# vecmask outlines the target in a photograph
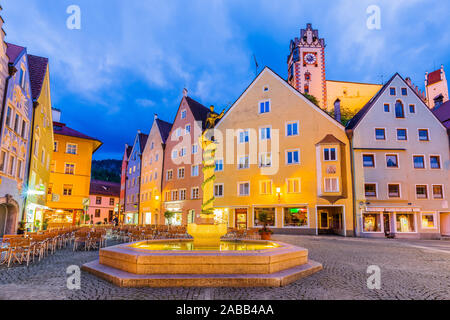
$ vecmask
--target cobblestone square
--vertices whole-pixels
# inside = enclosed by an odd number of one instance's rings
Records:
[[[195,300],[199,299],[264,300],[337,299],[450,299],[450,241],[414,241],[381,239],[376,240],[353,238],[275,235],[275,239],[307,248],[311,259],[323,263],[324,269],[318,273],[281,288],[121,288],[82,271],[80,290],[69,290],[66,285],[67,279],[66,268],[71,265],[80,265],[98,258],[98,251],[83,251],[73,252],[71,247],[61,250],[39,262],[27,266],[15,266],[9,269],[0,265],[0,299],[72,299],[104,300],[178,299]],[[368,265],[378,265],[381,270],[381,290],[368,290],[366,283],[369,276],[366,272]],[[107,245],[116,244],[111,241]]]

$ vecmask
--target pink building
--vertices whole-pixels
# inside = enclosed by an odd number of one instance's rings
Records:
[[[103,223],[105,222],[110,223],[118,213],[119,200],[120,190],[120,183],[92,180],[90,186],[90,201],[88,210],[88,214],[91,220],[94,224],[99,223]]]

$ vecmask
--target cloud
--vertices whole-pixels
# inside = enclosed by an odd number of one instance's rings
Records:
[[[139,99],[137,99],[135,100],[137,104],[143,107],[150,107],[155,106],[155,102],[151,100],[143,98]]]

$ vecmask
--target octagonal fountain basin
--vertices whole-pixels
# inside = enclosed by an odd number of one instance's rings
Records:
[[[163,241],[144,241],[131,244],[129,247],[137,249],[157,251],[222,251],[242,251],[265,250],[280,247],[281,245],[277,243],[268,241],[257,241],[235,240],[222,240],[218,247],[195,246],[194,241],[189,240],[177,241],[179,240],[169,241],[165,240]]]
[[[245,241],[221,241],[220,248],[195,248],[192,241],[188,239],[174,239],[170,240],[158,240],[144,241],[119,245],[100,249],[99,259],[83,265],[82,269],[122,287],[244,287],[267,286],[282,286],[323,269],[321,264],[308,259],[308,249],[276,241],[261,241],[257,240]]]

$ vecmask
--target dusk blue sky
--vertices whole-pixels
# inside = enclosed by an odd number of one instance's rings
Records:
[[[156,1],[132,0],[2,0],[6,41],[27,47],[29,53],[49,57],[53,106],[62,110],[62,122],[73,128],[100,139],[104,144],[94,155],[94,159],[121,158],[125,143],[132,143],[138,129],[148,134],[156,112],[162,120],[173,121],[185,86],[190,96],[207,106],[214,104],[217,111],[231,105],[254,78],[255,70],[253,58],[254,53],[261,68],[267,65],[283,77],[287,75],[286,59],[290,40],[297,36],[309,21],[326,41],[326,79],[379,83],[397,72],[423,88],[425,72],[437,69],[442,63],[450,73],[450,28],[445,22],[445,14],[450,12],[450,2],[421,0],[367,1],[224,0],[160,0]],[[368,30],[366,8],[373,3],[381,8],[381,30]],[[68,30],[66,8],[73,4],[81,7],[81,30]]]

